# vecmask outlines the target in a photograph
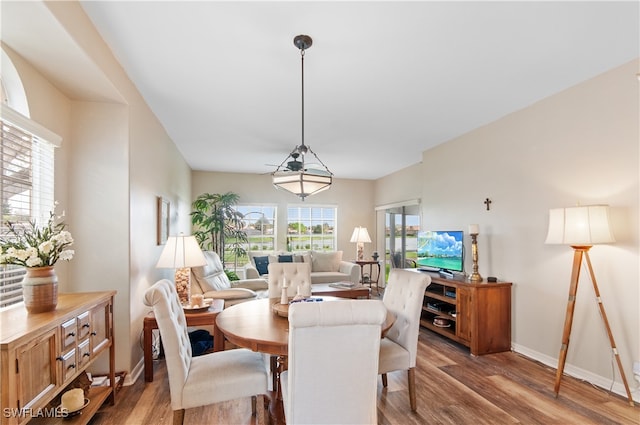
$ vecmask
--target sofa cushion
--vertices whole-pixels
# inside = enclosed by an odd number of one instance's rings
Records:
[[[312,265],[312,272],[339,272],[340,263],[342,260],[342,251],[322,252],[316,251],[312,251],[311,255]]]
[[[278,258],[278,262],[281,263],[290,262],[288,263],[293,262],[293,255],[279,255]]]
[[[259,257],[255,256],[257,257],[253,257],[254,262],[259,274],[262,275],[267,274],[268,272],[269,256],[263,256]]]
[[[231,300],[240,299],[253,298],[257,297],[257,293],[252,290],[244,288],[233,288],[219,291],[211,291],[205,292],[204,296],[208,298],[220,299]]]

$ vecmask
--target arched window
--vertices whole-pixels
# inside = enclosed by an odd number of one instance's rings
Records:
[[[43,223],[49,218],[49,212],[53,210],[54,202],[54,147],[60,145],[61,140],[59,136],[30,119],[26,95],[21,81],[16,70],[6,53],[2,51],[3,66],[0,81],[2,92],[0,127],[0,187],[1,215],[0,233],[5,236],[7,221],[27,224],[32,220]],[[20,266],[8,265],[0,265],[0,308],[22,301],[22,278],[25,269]]]

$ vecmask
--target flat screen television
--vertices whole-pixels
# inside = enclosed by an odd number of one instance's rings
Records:
[[[463,231],[422,231],[418,233],[417,244],[417,267],[433,267],[441,270],[462,272],[464,269],[464,254]]]

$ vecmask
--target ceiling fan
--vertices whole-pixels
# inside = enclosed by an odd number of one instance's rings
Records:
[[[294,38],[294,45],[301,51],[302,87],[302,132],[301,145],[297,145],[279,166],[271,173],[273,184],[277,189],[281,189],[297,195],[303,202],[306,197],[330,188],[333,175],[325,165],[304,141],[304,60],[305,50],[309,48],[312,44],[312,38],[306,35],[299,35]],[[305,156],[309,153],[313,155],[319,164],[305,164]]]
[[[333,175],[320,160],[317,156],[308,146],[303,144],[295,147],[293,151],[289,155],[280,165],[266,164],[268,165],[277,167],[274,172],[303,172],[312,173],[318,175]],[[312,153],[318,162],[310,163],[305,163],[305,153]]]

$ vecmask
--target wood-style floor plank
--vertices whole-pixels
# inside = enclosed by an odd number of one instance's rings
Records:
[[[378,386],[378,424],[385,425],[441,424],[446,425],[546,424],[606,425],[640,425],[640,407],[629,407],[627,399],[568,376],[564,376],[558,399],[553,392],[555,370],[518,354],[510,352],[474,357],[470,355],[468,349],[422,328],[419,337],[416,377],[418,412],[413,414],[409,408],[406,372],[388,373],[388,387],[384,388],[380,379]],[[91,421],[90,425],[171,425],[172,414],[165,362],[157,359],[154,363],[154,382],[146,383],[141,376],[135,384],[120,390],[115,407],[105,405]],[[187,410],[184,423],[192,425],[209,424],[256,424],[256,418],[252,416],[250,399],[246,398]]]

